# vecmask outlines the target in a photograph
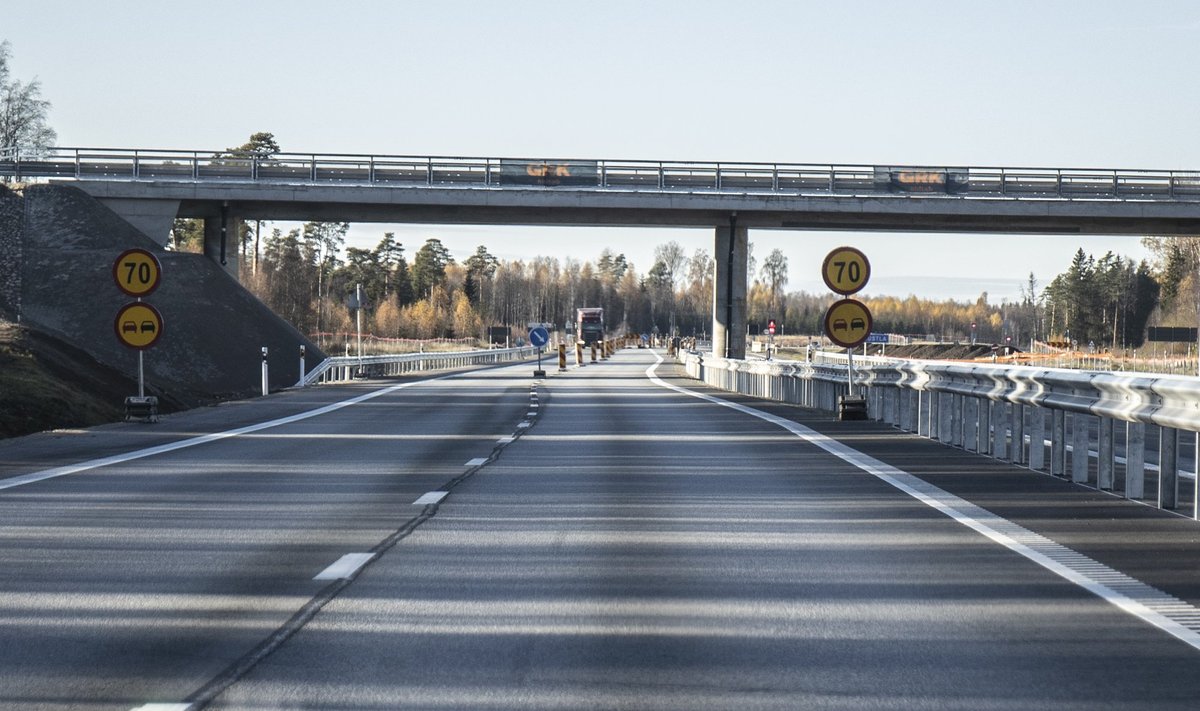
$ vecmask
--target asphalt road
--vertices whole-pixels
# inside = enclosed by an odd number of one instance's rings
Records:
[[[416,383],[325,414],[131,461],[0,490],[0,611],[6,643],[0,649],[0,708],[161,709],[731,709],[1192,709],[1200,695],[1199,660],[1200,534],[1197,523],[869,423],[837,423],[797,408],[719,394],[678,376],[646,351],[635,350],[534,383],[528,364]],[[151,438],[132,425],[29,441],[0,445],[0,468],[9,478],[88,456],[90,439],[111,455],[113,439],[157,444],[218,429],[214,410],[171,419]],[[376,384],[280,395],[230,412],[237,425],[294,414],[387,386]],[[345,554],[375,556],[347,579],[311,579]],[[437,504],[412,504],[429,491],[449,491]],[[758,416],[719,404],[755,407]]]

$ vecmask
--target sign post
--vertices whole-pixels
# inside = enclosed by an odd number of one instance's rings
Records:
[[[839,418],[843,420],[854,420],[867,419],[865,398],[855,397],[854,387],[853,349],[867,340],[871,333],[873,318],[866,305],[854,299],[844,298],[829,306],[824,319],[825,334],[833,343],[846,348],[848,371],[848,386],[847,395],[839,404]],[[856,248],[844,246],[833,249],[825,258],[822,265],[822,278],[831,290],[844,296],[852,295],[864,288],[870,277],[870,264],[865,254]]]
[[[542,368],[541,356],[543,347],[546,346],[550,339],[549,333],[545,327],[539,325],[532,328],[528,331],[528,339],[531,345],[537,348],[538,363],[537,368],[534,372],[534,377],[545,377],[545,372]]]
[[[121,253],[112,263],[112,274],[117,287],[124,293],[137,299],[120,308],[114,321],[114,330],[119,341],[128,347],[138,350],[138,396],[126,398],[126,420],[136,416],[152,422],[157,420],[157,398],[145,396],[144,350],[153,346],[162,335],[164,324],[163,316],[150,304],[142,302],[142,297],[149,295],[159,286],[161,279],[161,265],[153,253],[143,249],[130,249]]]

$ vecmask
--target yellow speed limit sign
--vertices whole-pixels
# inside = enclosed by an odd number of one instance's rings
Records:
[[[154,291],[159,284],[161,273],[160,263],[152,253],[143,249],[130,249],[120,254],[114,262],[112,267],[113,277],[118,287],[126,294],[136,297],[143,297]]]
[[[826,312],[824,322],[826,334],[835,345],[847,348],[853,348],[863,343],[871,332],[873,321],[870,311],[863,303],[852,299],[843,299],[832,304]]]
[[[826,257],[822,266],[822,276],[825,283],[832,291],[844,295],[849,295],[860,291],[866,284],[870,276],[870,264],[865,254],[856,248],[844,246],[832,250]]]
[[[157,342],[162,334],[164,325],[162,316],[155,308],[146,303],[136,302],[125,305],[119,311],[113,324],[118,338],[124,345],[140,350],[149,348]]]

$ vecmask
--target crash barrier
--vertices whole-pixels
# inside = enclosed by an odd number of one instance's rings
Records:
[[[1145,499],[1146,471],[1156,473],[1154,504],[1167,510],[1179,507],[1180,478],[1195,479],[1193,472],[1180,472],[1180,443],[1200,431],[1200,379],[1194,377],[907,360],[871,357],[853,357],[855,392],[866,397],[870,418],[937,441],[1109,491],[1119,491],[1131,499]],[[718,389],[835,412],[839,398],[847,393],[850,371],[845,354],[814,353],[808,361],[730,361],[704,353],[684,351],[679,357],[689,374]],[[1200,520],[1200,487],[1193,487],[1192,515]],[[1146,463],[1147,446],[1158,445],[1158,465]],[[1124,445],[1125,457],[1117,456],[1118,443]]]
[[[335,357],[329,358],[305,375],[301,385],[310,385],[316,383],[343,382],[356,379],[393,376],[416,372],[439,370],[523,360],[536,355],[537,349],[529,346],[519,348],[497,349],[457,352],[417,353],[394,355]]]

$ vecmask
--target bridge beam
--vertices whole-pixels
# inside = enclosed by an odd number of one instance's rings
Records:
[[[736,217],[731,217],[729,225],[716,227],[714,253],[715,260],[713,312],[713,352],[715,356],[733,359],[744,359],[746,347],[746,304],[747,280],[748,229],[737,225]]]
[[[226,203],[221,205],[219,212],[215,215],[203,217],[204,235],[203,254],[218,265],[237,282],[239,279],[239,261],[240,237],[239,233],[240,221],[230,204]]]

